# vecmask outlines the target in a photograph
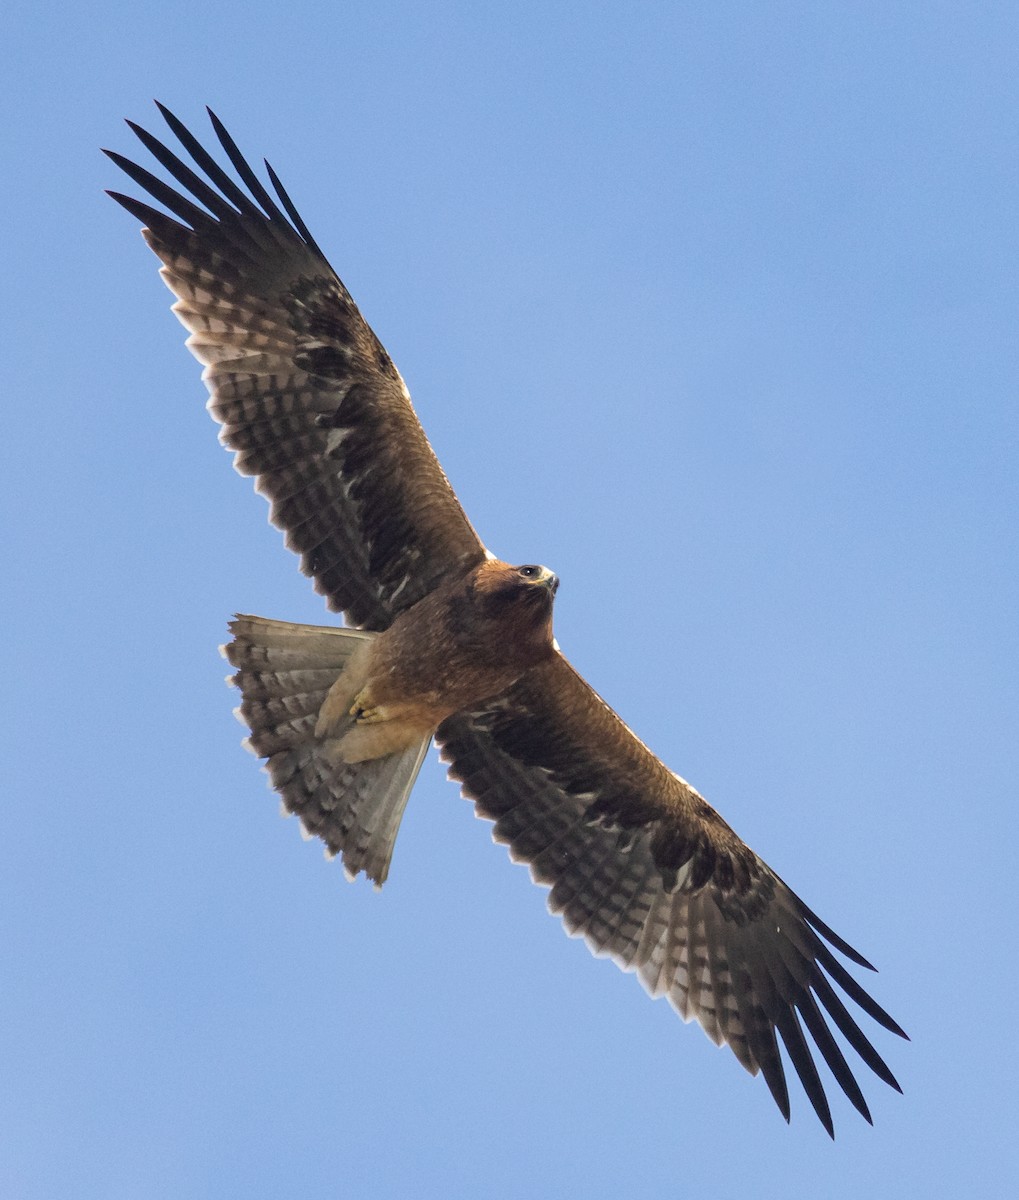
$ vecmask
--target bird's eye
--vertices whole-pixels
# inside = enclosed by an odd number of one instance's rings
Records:
[[[541,566],[533,565],[524,565],[519,568],[519,574],[526,579],[534,579],[539,577],[541,573]]]

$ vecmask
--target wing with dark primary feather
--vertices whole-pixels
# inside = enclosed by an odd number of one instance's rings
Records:
[[[871,965],[816,917],[695,791],[647,749],[560,655],[534,670],[498,698],[446,721],[436,734],[445,760],[482,817],[495,821],[494,838],[507,844],[513,860],[529,863],[534,881],[551,887],[549,906],[573,936],[583,936],[594,953],[611,957],[626,971],[635,971],[651,996],[665,995],[685,1020],[695,1018],[717,1044],[726,1043],[750,1073],[762,1072],[782,1113],[789,1119],[789,1098],[778,1042],[779,1036],[821,1122],[832,1133],[832,1119],[807,1034],[854,1106],[869,1121],[871,1116],[856,1080],[825,1019],[825,1012],[860,1057],[881,1078],[899,1091],[894,1077],[837,995],[833,983],[884,1028],[905,1036],[831,953],[830,945],[864,968]]]
[[[124,157],[107,151],[112,160],[174,216],[116,192],[110,194],[145,224],[148,243],[164,264],[161,274],[178,299],[173,309],[191,334],[187,345],[205,366],[210,412],[221,425],[221,441],[235,452],[237,470],[253,477],[271,504],[271,517],[332,609],[357,626],[381,630],[450,573],[460,574],[484,559],[484,549],[461,508],[419,424],[400,375],[318,247],[270,167],[268,171],[280,204],[262,186],[219,121],[210,113],[219,140],[245,187],[240,186],[162,105],[159,109],[198,171],[146,131],[130,123],[140,140],[179,185],[179,191]]]
[[[751,1074],[761,1072],[787,1120],[789,1099],[779,1040],[828,1133],[834,1128],[813,1052],[819,1053],[854,1106],[870,1121],[867,1104],[828,1022],[878,1076],[897,1089],[895,1079],[842,1001],[836,987],[882,1027],[905,1036],[836,958],[833,949],[865,969],[869,964],[812,913],[696,792],[659,762],[558,654],[497,697],[446,720],[436,734],[451,770],[516,860],[529,863],[534,880],[550,887],[549,904],[570,932],[639,977],[652,996],[666,995],[685,1019],[696,1018],[716,1044],[726,1043]],[[144,224],[196,356],[205,364],[210,408],[241,473],[253,475],[271,503],[271,515],[332,607],[358,626],[379,631],[450,576],[463,577],[486,553],[460,507],[418,423],[402,379],[318,247],[270,167],[273,200],[214,116],[214,129],[242,184],[224,170],[171,113],[160,110],[195,168],[136,125],[133,130],[181,190],[117,154],[109,156],[171,216],[144,202],[110,193]],[[306,688],[302,673],[267,672],[240,647],[232,652],[249,708],[267,677],[288,753],[319,763],[313,728],[318,704],[285,689]],[[331,812],[348,783],[316,775],[301,786],[325,789]],[[388,831],[375,879],[384,878],[396,825]],[[397,823],[406,795],[386,810]]]

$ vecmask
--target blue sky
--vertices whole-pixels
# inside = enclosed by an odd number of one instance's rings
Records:
[[[847,1197],[992,1195],[1015,1187],[1015,893],[1017,696],[1016,9],[1010,4],[412,4],[272,5],[254,2],[196,7],[14,5],[14,43],[5,66],[4,304],[7,778],[0,836],[0,1195],[17,1199],[237,1197]],[[416,787],[384,892],[351,885],[281,818],[234,721],[216,647],[234,610],[318,623],[324,609],[214,435],[198,373],[134,222],[101,194],[124,183],[98,146],[136,153],[122,116],[154,126],[156,95],[201,133],[209,102],[252,158],[267,156],[402,371],[438,454],[484,541],[508,560],[548,562],[561,576],[556,632],[569,657],[651,746],[699,789],[817,912],[882,968],[871,990],[912,1035],[911,1045],[873,1031],[906,1095],[865,1079],[873,1130],[836,1096],[831,1145],[800,1093],[787,1129],[759,1080],[561,930],[523,869],[511,865],[432,758]]]

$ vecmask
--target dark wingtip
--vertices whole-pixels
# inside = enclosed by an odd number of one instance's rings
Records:
[[[118,152],[104,148],[101,150],[113,163],[126,173],[130,174],[129,168],[137,169],[134,163]]]
[[[114,201],[129,211],[130,198],[123,195],[123,194],[111,189],[103,189],[104,193]]]
[[[183,124],[173,111],[159,101],[159,99],[154,101],[160,114],[168,126],[175,132],[180,128],[184,128]]]
[[[206,106],[206,111],[215,132],[222,146],[229,151],[229,147],[228,143],[232,142],[231,136],[223,123],[211,107]]]
[[[154,102],[160,114],[168,126],[172,129],[176,126],[182,124],[171,109],[155,98]]]
[[[809,923],[833,946],[858,966],[876,973],[878,969],[858,951],[836,933],[810,909],[805,905],[803,905],[804,914]]]
[[[869,1013],[883,1028],[907,1041],[911,1040],[901,1027],[886,1011],[871,1000],[874,1007],[874,1011]],[[865,1011],[869,1011],[866,1007],[861,1005],[861,1007],[865,1007]]]
[[[286,212],[294,226],[311,249],[324,257],[321,250],[276,173],[267,159],[262,159],[270,180]]]
[[[105,193],[116,202],[137,218],[144,220],[140,215],[138,210],[143,206],[131,197],[112,189],[104,189]]]

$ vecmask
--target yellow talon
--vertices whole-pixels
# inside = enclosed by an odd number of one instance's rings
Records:
[[[380,723],[386,719],[384,708],[367,703],[363,693],[360,693],[349,710],[358,725]]]

